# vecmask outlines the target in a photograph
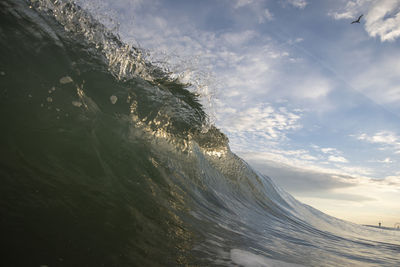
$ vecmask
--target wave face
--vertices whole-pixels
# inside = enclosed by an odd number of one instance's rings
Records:
[[[43,0],[30,1],[16,0],[2,0],[0,4],[0,132],[0,178],[0,218],[2,262],[9,266],[296,266],[344,266],[349,265],[372,266],[399,266],[400,239],[397,232],[382,232],[338,220],[300,203],[274,185],[268,177],[260,175],[229,150],[227,137],[213,126],[207,126],[207,117],[195,94],[187,90],[187,86],[173,79],[161,69],[144,60],[141,50],[124,44],[116,35],[94,20],[90,14],[71,2]]]

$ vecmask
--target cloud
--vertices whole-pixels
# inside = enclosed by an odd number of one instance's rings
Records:
[[[357,183],[361,180],[364,179],[368,180],[370,176],[374,173],[372,169],[368,167],[362,166],[340,166],[338,169],[334,170],[333,171],[341,174],[353,177],[358,179],[360,180],[352,180],[356,183]]]
[[[282,155],[287,157],[296,158],[300,159],[304,161],[313,161],[318,160],[318,158],[311,155],[309,151],[304,149],[292,150],[284,150],[274,149],[270,149],[269,151],[278,155]]]
[[[236,14],[242,10],[239,9],[246,8],[246,11],[250,11],[251,12],[251,16],[246,16],[246,20],[242,22],[248,23],[251,21],[253,22],[258,21],[259,24],[265,23],[265,22],[274,20],[274,16],[270,9],[266,8],[266,3],[262,1],[246,0],[239,0],[231,7],[236,10]]]
[[[237,0],[236,5],[235,3],[234,8],[237,8],[235,9],[239,8],[249,5],[253,3],[253,0]]]
[[[253,151],[259,149],[265,149],[266,146],[270,146],[286,139],[286,134],[291,131],[301,128],[301,126],[298,122],[301,117],[301,114],[289,111],[284,108],[279,109],[267,104],[258,104],[252,107],[248,107],[240,110],[235,109],[235,116],[232,116],[232,108],[228,109],[228,112],[224,112],[227,106],[223,103],[219,103],[219,111],[217,114],[219,125],[223,131],[227,133],[230,138],[232,146],[238,150]]]
[[[305,0],[285,0],[281,3],[283,3],[283,5],[287,5],[288,4],[294,7],[301,9],[305,8],[308,4],[309,3]]]
[[[398,59],[400,54],[393,51],[390,55],[384,56],[378,59],[371,59],[366,62],[369,66],[361,71],[353,78],[351,78],[351,83],[353,87],[362,92],[379,103],[397,105],[400,100],[400,62]]]
[[[391,150],[396,154],[400,154],[400,137],[393,132],[389,131],[379,131],[373,135],[369,135],[365,133],[360,134],[354,136],[359,140],[373,144],[379,145],[380,150]],[[385,163],[389,163],[391,162],[387,162]]]
[[[272,13],[269,9],[265,9],[262,15],[261,17],[260,15],[259,22],[259,23],[263,23],[265,20],[266,19],[268,21],[272,21],[274,19],[274,15]]]
[[[341,188],[354,186],[354,184],[348,182],[344,179],[339,179],[333,174],[325,173],[308,169],[297,167],[283,163],[279,163],[275,161],[271,161],[266,157],[260,157],[256,158],[246,155],[247,161],[258,170],[262,173],[270,177],[280,186],[286,190],[293,193],[310,193],[318,191],[319,192],[324,191],[324,192],[332,190],[336,188]]]
[[[375,37],[379,36],[382,41],[392,41],[400,36],[400,2],[397,0],[380,0],[374,2],[368,12],[366,16],[366,23],[365,27],[370,36]]]
[[[304,9],[308,4],[309,3],[305,0],[287,0],[286,2],[295,7],[300,9]]]
[[[327,14],[337,20],[342,19],[353,19],[361,14],[367,12],[367,6],[373,1],[371,0],[355,0],[353,1],[348,1],[345,6],[345,7],[337,11],[331,11]]]
[[[382,163],[393,163],[393,160],[390,158],[388,157],[382,160],[378,160],[377,162]]]
[[[292,45],[303,42],[304,40],[303,38],[299,37],[294,39],[289,39],[287,43],[290,45]]]
[[[309,192],[311,193],[307,193],[307,197],[312,197],[322,199],[329,199],[354,202],[358,203],[368,201],[373,201],[377,199],[370,197],[364,195],[353,194],[347,193],[325,192],[317,192],[319,193],[313,192]]]
[[[344,9],[337,11],[332,11],[328,13],[336,19],[353,19],[363,13],[365,14],[365,29],[371,37],[379,37],[382,42],[387,41],[392,41],[400,36],[400,2],[397,0],[356,0],[347,2],[347,3]]]
[[[336,156],[330,155],[328,159],[329,161],[334,162],[342,163],[346,163],[349,161],[343,157],[339,156]]]
[[[370,143],[388,145],[393,145],[395,146],[400,145],[400,139],[394,132],[388,131],[380,131],[375,134],[371,136],[365,133],[360,134],[357,138],[359,140],[365,141]]]
[[[334,154],[338,153],[338,150],[336,148],[321,148],[321,151],[326,154],[327,154],[336,153]]]
[[[330,80],[318,74],[311,74],[304,76],[299,76],[294,79],[299,81],[293,85],[293,90],[292,94],[298,98],[302,98],[312,100],[316,100],[326,96],[332,89],[333,86],[331,85]]]
[[[220,38],[224,41],[224,45],[236,47],[243,45],[247,43],[257,36],[256,32],[249,30],[245,30],[247,31],[237,32],[230,32],[222,34]]]
[[[368,160],[368,162],[375,163],[379,163],[389,165],[387,164],[391,164],[395,162],[395,160],[393,160],[393,159],[389,157],[386,157],[382,159],[374,159]]]
[[[311,146],[314,150],[318,152],[322,152],[321,159],[323,158],[329,162],[338,163],[348,163],[349,161],[341,155],[344,153],[335,148],[330,147],[326,147],[322,148],[316,145],[311,145]]]
[[[387,131],[381,131],[372,136],[370,136],[365,133],[359,135],[357,139],[360,140],[366,141],[372,143],[385,144],[394,145],[398,144],[398,138],[393,132]]]
[[[356,188],[360,185],[354,182],[355,178],[351,176],[343,175],[293,166],[278,162],[269,160],[261,157],[257,158],[251,158],[247,160],[252,166],[263,174],[271,178],[277,185],[298,197],[306,196],[307,197],[322,199],[332,199],[344,201],[357,202],[355,203],[377,200],[373,197],[363,195],[359,195],[355,190],[351,191],[352,188]],[[348,188],[350,192],[343,192]],[[395,177],[392,181],[397,181]]]
[[[400,173],[396,174],[398,175],[386,176],[384,180],[383,179],[381,183],[386,184],[390,186],[395,186],[400,187]]]
[[[221,42],[218,40],[219,36],[215,42],[219,44],[215,55],[217,56],[219,71],[218,75],[223,84],[221,91],[224,94],[225,100],[228,104],[236,106],[238,102],[251,105],[253,100],[255,103],[264,102],[260,100],[274,97],[281,98],[288,96],[292,96],[295,89],[290,88],[289,79],[283,79],[287,84],[282,83],[281,76],[286,75],[282,70],[282,64],[286,63],[291,64],[289,58],[289,52],[283,48],[275,46],[274,43],[265,36],[245,34],[247,32],[241,32],[234,34],[239,40],[245,36],[252,37],[251,41],[244,45],[237,45],[233,46],[233,43]],[[226,98],[227,94],[232,96],[232,92],[241,93],[235,98]],[[303,98],[303,94],[297,90],[299,98]],[[282,89],[277,89],[279,85]]]

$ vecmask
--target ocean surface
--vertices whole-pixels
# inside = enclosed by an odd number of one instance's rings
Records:
[[[362,226],[336,219],[298,201],[272,183],[270,178],[259,173],[230,151],[227,136],[211,125],[197,95],[162,69],[145,60],[142,50],[123,43],[118,35],[96,21],[89,13],[70,1],[32,0],[1,0],[0,5],[0,221],[1,266],[258,266],[400,266],[400,232]]]

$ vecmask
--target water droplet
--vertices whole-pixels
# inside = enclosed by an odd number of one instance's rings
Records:
[[[76,106],[77,107],[81,107],[82,105],[82,103],[78,101],[72,101],[72,105]]]
[[[110,100],[112,102],[110,103],[115,104],[118,100],[117,96],[113,95],[110,97]]]
[[[47,102],[52,102],[53,101],[52,97],[47,97],[46,101],[47,99]]]
[[[67,84],[73,82],[73,80],[70,76],[67,76],[60,78],[59,82],[62,84]]]

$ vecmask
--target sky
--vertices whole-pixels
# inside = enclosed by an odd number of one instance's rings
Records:
[[[80,5],[91,9],[104,24],[118,32],[124,41],[149,52],[148,59],[170,69],[182,82],[189,82],[194,85],[192,89],[202,95],[203,102],[213,123],[229,137],[231,150],[247,161],[257,170],[273,179],[278,185],[301,201],[335,217],[361,224],[381,224],[391,227],[400,220],[400,0],[149,0],[79,0]],[[363,14],[359,24],[349,24]]]

